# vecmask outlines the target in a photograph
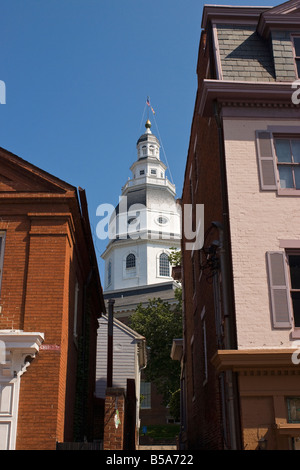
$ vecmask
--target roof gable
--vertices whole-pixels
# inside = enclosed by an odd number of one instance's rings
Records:
[[[68,191],[74,191],[75,188],[67,183],[44,171],[17,156],[2,148],[0,148],[0,193],[6,192],[37,193],[64,193]]]
[[[269,10],[268,9],[268,14],[273,14],[271,15],[278,14],[282,14],[286,15],[295,14],[299,15],[300,13],[300,0],[290,0],[273,8]]]
[[[120,321],[116,318],[113,319],[113,324],[115,328],[117,328],[121,331],[128,336],[129,336],[134,340],[141,341],[145,341],[145,338],[141,335],[135,331],[133,330],[127,325]],[[101,318],[101,321],[108,322],[108,316],[104,314]]]
[[[296,32],[300,31],[300,0],[291,0],[266,11],[261,15],[258,25],[258,31],[262,36],[267,37],[272,29],[281,30],[292,30]]]

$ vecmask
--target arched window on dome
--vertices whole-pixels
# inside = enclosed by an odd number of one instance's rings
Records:
[[[162,276],[170,276],[170,264],[168,256],[166,253],[162,253],[159,257],[159,275]]]
[[[126,258],[126,269],[128,269],[135,268],[136,266],[136,258],[134,254],[132,253],[130,253]]]
[[[107,274],[107,285],[109,286],[111,284],[112,276],[112,263],[110,259],[108,263]]]

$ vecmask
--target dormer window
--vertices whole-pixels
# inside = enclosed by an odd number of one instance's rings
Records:
[[[293,36],[293,40],[294,50],[295,62],[297,71],[297,75],[299,79],[300,77],[300,36]]]

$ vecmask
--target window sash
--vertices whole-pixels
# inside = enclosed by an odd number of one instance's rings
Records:
[[[300,328],[300,285],[295,285],[297,277],[294,266],[292,269],[291,258],[295,257],[299,258],[299,267],[300,265],[300,252],[294,251],[288,251],[287,254],[289,277],[289,281],[291,301],[293,313],[294,323],[294,328]]]
[[[294,54],[295,62],[297,73],[298,78],[300,78],[300,36],[294,36],[292,37],[293,41]]]
[[[299,411],[300,407],[300,397],[289,397],[287,398],[288,416],[288,422],[291,423],[300,423],[300,415]]]
[[[159,258],[159,275],[161,276],[165,276],[169,277],[170,275],[170,264],[169,262],[168,255],[164,253],[162,253]]]
[[[140,404],[141,409],[151,409],[151,383],[149,382],[141,381],[140,386],[140,393],[143,397]]]
[[[284,137],[274,137],[274,144],[276,160],[278,176],[279,184],[280,188],[285,189],[300,189],[300,160],[299,156],[297,152],[297,148],[300,144],[300,139],[296,138]],[[289,143],[288,148],[289,153],[280,152],[280,148],[279,143],[284,142]]]

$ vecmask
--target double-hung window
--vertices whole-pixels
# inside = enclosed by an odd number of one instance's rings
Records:
[[[300,331],[300,249],[287,249],[283,251],[273,252],[267,252],[267,258],[268,274],[270,290],[271,310],[274,328],[292,328],[298,332]]]
[[[298,78],[300,78],[300,36],[293,36],[293,40],[294,50],[295,61],[297,73]]]
[[[256,135],[257,145],[258,167],[260,182],[260,189],[263,191],[270,191],[277,190],[279,195],[285,196],[288,195],[300,195],[300,126],[284,127],[286,126],[271,126],[267,131],[257,131]]]
[[[300,189],[300,138],[275,138],[274,142],[276,157],[277,168],[279,176],[279,182],[280,188],[285,189]]]
[[[151,409],[151,383],[149,382],[141,381],[140,385],[141,403],[141,409]]]
[[[300,325],[300,253],[296,254],[290,253],[292,254],[288,254],[288,260],[290,279],[290,292],[292,304],[293,313],[294,321],[294,326],[299,329]]]

